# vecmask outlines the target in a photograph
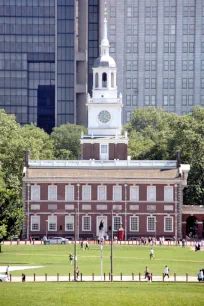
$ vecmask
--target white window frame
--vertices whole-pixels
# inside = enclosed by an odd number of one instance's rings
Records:
[[[172,219],[175,219],[171,216],[165,216],[164,219],[164,232],[171,232],[171,234],[174,230],[174,220]],[[166,225],[167,220],[166,222],[167,219],[171,219],[172,225],[172,229],[171,230],[167,230],[166,227],[167,223]]]
[[[66,185],[65,188],[65,200],[68,201],[74,201],[74,185]]]
[[[113,201],[122,201],[122,186],[113,186]],[[119,190],[120,192],[118,195],[116,192],[116,190]]]
[[[129,222],[130,220],[129,227],[130,232],[139,232],[139,217],[137,216],[130,216]],[[133,220],[136,219],[137,221],[137,229],[135,230],[136,229],[132,229],[132,220]]]
[[[74,216],[72,215],[67,215],[69,216],[65,216],[65,231],[69,232],[73,232],[74,230]],[[69,225],[67,224],[72,225],[72,229],[67,229],[67,225]]]
[[[91,223],[92,219],[91,221],[91,216],[82,216],[82,231],[85,231],[90,232],[91,230]],[[88,218],[89,220],[89,229],[86,229],[84,228],[85,224],[85,219]]]
[[[147,186],[147,201],[156,201],[156,186]],[[154,193],[152,196],[151,194],[154,189]]]
[[[30,231],[34,232],[35,230],[35,232],[40,231],[40,216],[31,216],[31,220]],[[38,224],[38,229],[33,229],[33,225],[36,224]],[[38,219],[38,222],[35,222],[34,219]]]
[[[139,201],[139,186],[130,186],[130,201],[136,202],[134,201]],[[135,191],[135,196],[134,193],[134,189]]]
[[[48,231],[52,232],[56,232],[57,231],[57,216],[48,216]],[[50,226],[50,224],[55,224],[56,226],[56,228],[55,229],[51,229]],[[56,222],[52,222],[52,219],[55,219],[56,221]]]
[[[57,199],[57,185],[48,185],[48,200],[52,201],[56,201]],[[53,194],[53,189],[54,191],[55,189],[54,197],[53,195],[52,193],[51,195],[51,189]]]
[[[107,186],[101,185],[99,185],[97,189],[97,200],[100,201],[106,201],[107,199]],[[104,193],[103,191],[104,189]]]
[[[91,185],[83,185],[82,188],[82,200],[85,201],[90,201],[91,199]],[[85,191],[87,189],[88,190],[86,195]]]
[[[174,191],[173,186],[164,186],[164,201],[167,202],[173,202],[173,195],[174,197],[173,193]],[[169,192],[171,192],[170,196],[169,193]]]
[[[147,216],[147,232],[155,232],[156,221],[156,217],[154,216]],[[149,226],[149,219],[154,219],[154,229],[153,230],[151,229],[150,231]]]
[[[40,200],[40,185],[31,185],[31,201],[36,201]]]
[[[116,229],[115,224],[116,226],[115,219],[118,218],[120,219],[120,222],[119,227],[121,223],[122,225],[122,216],[113,216],[112,224],[113,232],[117,232],[119,228]]]

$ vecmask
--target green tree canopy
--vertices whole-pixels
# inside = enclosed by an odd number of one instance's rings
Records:
[[[55,158],[60,159],[78,159],[81,150],[80,147],[80,142],[81,132],[87,133],[87,131],[85,127],[77,125],[71,124],[64,124],[59,127],[54,128],[54,129],[51,135],[51,139],[53,140],[55,148]]]

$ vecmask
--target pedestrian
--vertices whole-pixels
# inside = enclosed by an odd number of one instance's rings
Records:
[[[25,282],[25,274],[22,274],[22,282]]]
[[[83,239],[80,244],[81,249],[84,250]]]
[[[10,275],[10,271],[9,266],[7,266],[6,271],[7,278],[9,279]]]
[[[32,236],[30,236],[30,245],[32,242]]]
[[[148,275],[149,273],[149,270],[147,266],[146,265],[145,272],[145,278],[144,276],[145,280]]]
[[[87,240],[86,239],[85,246],[85,250],[88,249],[89,251],[89,245]]]
[[[76,269],[76,279],[78,279],[79,275],[79,271],[80,273],[78,266]]]
[[[183,238],[182,243],[182,248],[186,247],[185,246],[185,240]]]
[[[73,260],[73,256],[70,252],[69,256],[70,264],[72,265]]]
[[[204,278],[203,273],[202,269],[201,268],[198,273],[198,280],[199,282],[203,281],[203,276]]]
[[[165,266],[164,273],[164,279],[166,275],[167,276],[168,276],[169,279],[169,270],[168,266]]]
[[[152,247],[150,250],[150,259],[155,259],[154,255],[154,251]]]

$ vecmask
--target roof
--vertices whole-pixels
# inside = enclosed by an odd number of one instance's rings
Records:
[[[94,62],[93,67],[93,68],[104,67],[116,68],[116,64],[114,59],[110,56],[109,55],[105,55],[103,56],[98,57]]]

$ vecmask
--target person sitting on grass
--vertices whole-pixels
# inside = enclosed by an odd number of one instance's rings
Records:
[[[154,251],[152,247],[150,250],[150,260],[153,259],[155,259],[154,255]]]
[[[198,273],[198,281],[201,282],[203,281],[203,276],[204,278],[203,273],[202,269],[201,268]]]

